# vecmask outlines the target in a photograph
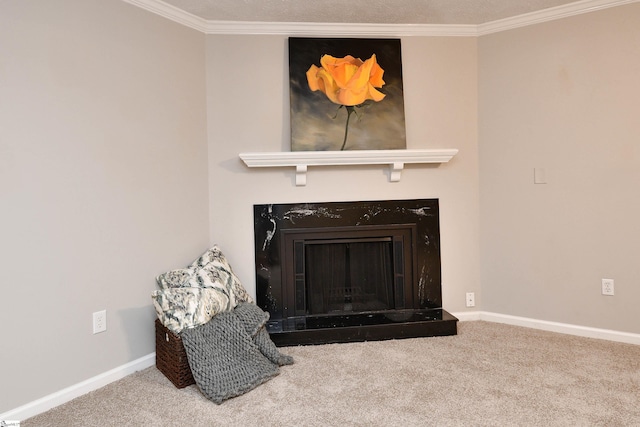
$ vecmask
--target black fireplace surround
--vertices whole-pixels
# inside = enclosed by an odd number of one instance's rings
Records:
[[[254,219],[257,304],[271,315],[266,327],[276,345],[316,344],[431,336],[453,335],[457,334],[457,319],[442,309],[438,199],[280,204],[254,205]]]

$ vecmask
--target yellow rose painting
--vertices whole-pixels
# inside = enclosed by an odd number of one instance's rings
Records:
[[[289,38],[291,121],[291,151],[309,151],[375,149],[406,149],[400,50],[400,41],[396,39],[335,39]]]

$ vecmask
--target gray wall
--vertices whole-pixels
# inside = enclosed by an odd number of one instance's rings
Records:
[[[0,414],[154,352],[153,313],[150,296],[156,274],[187,263],[209,245],[204,35],[117,0],[59,0],[50,1],[2,1],[0,16],[0,322],[2,329],[0,360]],[[108,331],[92,335],[92,312],[107,309]]]
[[[636,303],[640,298],[640,158],[640,4],[636,3],[565,19],[481,37],[479,41],[479,120],[481,227],[482,309],[487,311],[640,334],[640,320]],[[601,278],[614,278],[616,296],[607,297],[601,295]],[[533,168],[546,168],[548,184],[533,185]]]

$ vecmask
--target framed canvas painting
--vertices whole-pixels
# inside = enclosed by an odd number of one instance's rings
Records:
[[[289,38],[290,105],[291,109],[291,151],[304,151],[400,149],[406,148],[401,52],[400,39],[312,38]]]

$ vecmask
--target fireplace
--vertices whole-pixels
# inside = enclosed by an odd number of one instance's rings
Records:
[[[456,334],[457,319],[442,309],[438,199],[355,202],[340,202],[254,205],[254,216],[257,304],[271,314],[267,329],[276,345],[314,344]]]

